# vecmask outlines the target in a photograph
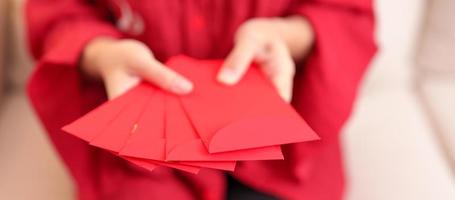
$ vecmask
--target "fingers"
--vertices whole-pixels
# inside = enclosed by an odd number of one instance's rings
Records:
[[[271,80],[278,92],[280,96],[284,101],[289,102],[290,102],[292,98],[293,86],[293,78],[289,78],[293,76],[290,76],[286,74],[276,74],[272,77],[270,77]]]
[[[150,82],[167,91],[177,94],[187,94],[191,92],[193,88],[193,84],[189,80],[157,61],[153,61],[144,66],[139,68],[138,72],[139,76],[145,80]]]
[[[249,39],[246,38],[241,41],[237,41],[236,45],[225,61],[218,74],[217,79],[224,84],[231,85],[236,84],[241,79],[248,69],[248,68],[253,60],[259,63],[259,66],[272,82],[279,94],[286,102],[290,102],[292,98],[293,83],[293,79],[295,72],[295,67],[294,62],[288,49],[282,42],[276,41],[269,41],[269,43],[265,45],[260,45],[260,41],[250,37]]]
[[[146,64],[141,64],[140,67],[135,67],[135,73],[131,74],[127,72],[121,68],[117,68],[120,70],[112,70],[104,79],[105,84],[108,97],[110,99],[116,98],[139,83],[141,79],[148,81],[161,88],[167,91],[177,94],[185,94],[190,93],[193,87],[192,83],[185,78],[173,71],[157,61],[153,61]]]
[[[260,65],[262,69],[272,82],[279,94],[285,102],[290,102],[292,98],[293,86],[293,82],[295,71],[295,65],[291,56],[286,47],[281,43],[273,43],[274,47],[270,49],[269,55],[268,59],[264,59]]]
[[[106,50],[111,50],[97,60],[101,62],[98,64],[101,77],[105,83],[107,92],[109,97],[113,98],[123,93],[127,90],[138,84],[142,80],[150,82],[166,91],[177,94],[188,94],[193,88],[192,83],[188,80],[162,64],[154,58],[153,54],[145,44],[141,42],[133,40],[119,40],[114,43]],[[97,54],[102,54],[98,52]]]
[[[218,81],[225,84],[230,85],[236,84],[240,80],[247,70],[250,64],[253,60],[257,51],[257,45],[254,44],[255,41],[238,41],[236,45],[229,55],[220,69],[217,76]]]

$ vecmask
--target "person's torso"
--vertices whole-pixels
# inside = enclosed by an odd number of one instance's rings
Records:
[[[152,0],[105,0],[102,6],[107,6],[109,10],[113,12],[114,22],[117,27],[129,37],[143,41],[149,46],[158,59],[164,60],[174,55],[183,54],[198,58],[222,58],[228,53],[233,44],[233,38],[238,27],[244,22],[249,19],[257,17],[269,17],[282,16],[287,14],[293,0]]]

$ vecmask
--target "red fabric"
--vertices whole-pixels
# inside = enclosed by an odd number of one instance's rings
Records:
[[[79,58],[85,44],[95,37],[101,36],[135,38],[147,44],[162,62],[173,55],[184,54],[198,58],[224,58],[233,46],[233,36],[238,26],[247,19],[255,17],[272,17],[298,14],[306,17],[311,23],[316,34],[316,41],[311,54],[299,68],[295,81],[294,106],[316,132],[322,137],[322,141],[284,146],[286,161],[264,161],[239,163],[234,176],[247,185],[263,192],[285,199],[340,199],[343,191],[343,171],[339,140],[339,132],[350,113],[359,82],[375,50],[373,39],[373,26],[374,20],[370,0],[269,0],[239,1],[225,0],[211,1],[195,0],[191,1],[161,0],[148,1],[106,0],[100,1],[96,5],[87,0],[29,0],[26,7],[29,43],[32,52],[37,61],[37,67],[29,82],[28,91],[30,98],[52,141],[75,180],[79,199],[87,200],[94,199],[195,199],[214,200],[223,199],[225,190],[224,175],[217,171],[204,170],[197,176],[176,172],[166,168],[159,168],[152,172],[140,169],[102,150],[90,146],[80,140],[61,131],[62,126],[76,119],[106,100],[103,84],[82,77],[77,67]],[[125,11],[132,10],[134,21],[120,29],[116,28],[115,23],[129,14]],[[138,24],[143,26],[143,32],[132,29]]]

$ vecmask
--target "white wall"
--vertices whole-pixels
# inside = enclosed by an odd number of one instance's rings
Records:
[[[444,200],[455,199],[455,182],[445,155],[441,148],[428,117],[422,108],[422,102],[416,95],[414,80],[415,65],[413,60],[421,27],[421,21],[426,5],[423,0],[377,0],[376,5],[378,16],[378,41],[380,45],[380,51],[373,63],[364,84],[354,113],[344,132],[344,145],[346,165],[348,172],[349,185],[347,190],[346,199],[351,200]]]

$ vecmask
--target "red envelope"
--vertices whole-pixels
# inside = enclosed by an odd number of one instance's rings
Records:
[[[165,151],[166,141],[164,135],[164,116],[165,112],[164,107],[164,95],[156,95],[159,93],[157,91],[150,99],[144,109],[141,117],[135,122],[136,126],[131,136],[119,152],[120,155],[131,156],[142,158],[158,160],[165,160]]]
[[[72,123],[64,127],[63,130],[79,137],[89,142],[93,145],[110,151],[116,154],[121,148],[127,140],[131,132],[135,125],[134,125],[146,104],[150,98],[153,91],[153,86],[145,84],[140,84],[123,95],[115,99],[104,104],[93,111]],[[200,169],[199,164],[202,167],[206,167],[206,163],[198,162],[187,164],[194,164],[194,166],[190,166],[176,163],[167,163],[156,161],[148,160],[149,163],[161,164],[161,165],[195,173]],[[134,158],[130,158],[126,160],[130,160],[137,161],[134,163],[143,163],[147,161],[139,158],[140,162]],[[226,167],[216,164],[208,165],[218,168],[224,169]],[[152,165],[148,164],[144,168],[153,169]]]
[[[165,132],[164,125],[165,121],[164,114],[164,93],[151,87],[149,92],[153,91],[151,97],[146,99],[147,103],[143,105],[142,99],[138,98],[131,106],[132,107],[126,109],[116,121],[115,119],[116,124],[111,124],[105,131],[104,137],[97,136],[98,142],[94,143],[92,140],[91,144],[114,151],[119,152],[119,155],[151,160],[162,161],[166,160],[165,154],[166,154],[165,150],[167,143],[164,132]],[[174,164],[187,165],[232,171],[235,166],[235,162],[206,162],[202,161],[192,162],[179,162],[165,163],[168,165]],[[122,146],[118,150],[118,146]]]
[[[290,105],[284,102],[270,83],[256,67],[252,66],[239,83],[234,86],[226,86],[216,82],[216,75],[223,61],[199,61],[182,57],[177,57],[171,60],[166,64],[192,81],[195,86],[192,94],[180,97],[185,110],[200,137],[210,153],[222,152],[301,142],[319,139],[314,132]]]
[[[185,96],[176,96],[166,93],[151,85],[142,83],[116,99],[107,102],[81,118],[63,128],[67,132],[88,141],[92,145],[106,149],[123,158],[142,167],[151,170],[161,165],[193,173],[197,173],[202,167],[226,170],[234,170],[236,160],[259,160],[284,159],[279,144],[299,142],[318,139],[314,133],[291,107],[280,99],[271,85],[257,69],[253,68],[249,71],[240,83],[235,86],[230,87],[219,84],[215,79],[217,70],[222,61],[199,61],[183,57],[177,57],[167,62],[170,66],[180,73],[192,80],[195,85],[195,89],[192,94]]]
[[[164,162],[156,161],[145,159],[136,158],[132,157],[120,156],[124,159],[130,162],[146,169],[152,171],[157,167],[162,166],[164,166],[177,169],[191,173],[196,174],[200,171],[201,168],[192,166],[185,165],[174,163],[168,163]]]
[[[147,86],[146,84],[141,84],[137,87],[148,87],[148,90],[140,90],[140,92],[133,93],[129,94],[130,101],[120,113],[101,130],[99,134],[90,141],[89,141],[91,145],[95,146],[115,152],[119,152],[125,144],[128,139],[134,131],[137,125],[136,123],[143,112],[143,111],[147,104],[151,99],[153,90],[150,89],[151,86]]]
[[[148,89],[142,86],[135,87],[128,91],[123,95],[119,97],[104,103],[87,114],[73,122],[63,127],[62,130],[75,136],[87,141],[90,141],[100,133],[106,124],[108,124],[119,115],[119,114],[124,108],[131,100],[131,96],[135,96],[139,93],[141,94]]]
[[[166,157],[167,160],[194,161],[228,161],[261,160],[266,160],[283,159],[283,155],[279,146],[262,147],[262,148],[211,154],[207,150],[189,120],[177,96],[171,94],[167,94],[166,99],[166,138],[167,142]],[[232,162],[232,169],[233,171],[235,162]]]
[[[173,163],[169,163],[158,161],[148,159],[144,159],[126,156],[122,156],[115,152],[111,151],[109,151],[109,152],[122,158],[134,164],[144,168],[148,170],[153,171],[156,167],[163,166],[173,168],[191,173],[196,174],[200,171],[201,168],[196,166],[190,166],[172,162]]]
[[[234,171],[236,163],[237,162],[231,161],[177,161],[169,161],[163,162],[165,161],[159,161],[169,164],[167,163],[177,164],[202,168],[208,168],[221,170],[228,171]]]

